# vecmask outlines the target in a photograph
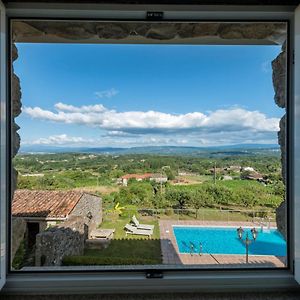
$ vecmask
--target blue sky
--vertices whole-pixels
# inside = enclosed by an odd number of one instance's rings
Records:
[[[224,46],[168,45],[105,45],[59,44],[18,44],[19,57],[14,65],[15,71],[21,80],[23,112],[17,119],[20,129],[22,145],[80,146],[103,146],[124,147],[154,145],[169,145],[202,146],[248,143],[276,143],[279,119],[285,112],[276,106],[273,100],[274,94],[272,79],[271,62],[280,52],[280,46]]]

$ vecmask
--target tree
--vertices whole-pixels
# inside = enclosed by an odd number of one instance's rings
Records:
[[[226,205],[232,202],[234,195],[232,191],[229,188],[222,186],[210,184],[209,183],[206,187],[206,191],[213,197],[214,201],[214,203],[219,204],[224,204]]]
[[[191,193],[185,190],[169,189],[166,193],[166,199],[172,203],[174,203],[174,207],[180,209],[185,209],[190,201],[191,197]]]
[[[213,203],[213,198],[211,194],[206,191],[205,189],[201,188],[198,189],[192,192],[190,202],[191,207],[195,209],[196,209],[196,220],[198,217],[198,211],[201,207],[205,207],[211,205],[212,201]]]
[[[169,169],[165,169],[165,173],[169,181],[170,180],[174,180],[175,179],[175,175],[173,171],[172,170],[168,168]]]

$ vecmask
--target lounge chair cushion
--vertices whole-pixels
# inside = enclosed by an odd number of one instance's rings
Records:
[[[137,229],[146,230],[152,230],[154,229],[154,225],[142,224],[138,221],[135,215],[133,215],[132,220],[132,222]]]
[[[124,227],[124,229],[128,230],[126,231],[134,232],[137,228],[129,224],[126,224]]]
[[[145,230],[139,229],[129,224],[126,224],[124,227],[124,228],[126,232],[126,233],[138,235],[142,235],[151,236],[153,234],[153,230]]]
[[[139,223],[140,224],[135,215],[133,215],[132,220],[133,224],[137,227],[139,227]]]
[[[104,238],[108,239],[108,238],[112,236],[115,231],[115,229],[95,229],[91,231],[90,235],[91,239]]]

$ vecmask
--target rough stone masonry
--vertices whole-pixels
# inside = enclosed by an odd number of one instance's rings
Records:
[[[80,217],[73,217],[68,218],[68,220],[59,225],[52,228],[51,227],[44,231],[40,233],[36,236],[35,266],[60,266],[62,262],[64,256],[79,255],[83,255],[85,243],[85,241],[88,237],[88,226],[85,221],[83,217],[79,216]]]

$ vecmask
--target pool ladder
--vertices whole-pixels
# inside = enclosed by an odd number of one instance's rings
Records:
[[[195,249],[193,248],[195,248],[193,243],[191,241],[190,244],[190,254],[192,257]]]
[[[190,254],[192,257],[195,252],[195,247],[193,243],[191,241],[190,244]],[[202,256],[203,252],[203,246],[201,242],[199,244],[199,256]]]

